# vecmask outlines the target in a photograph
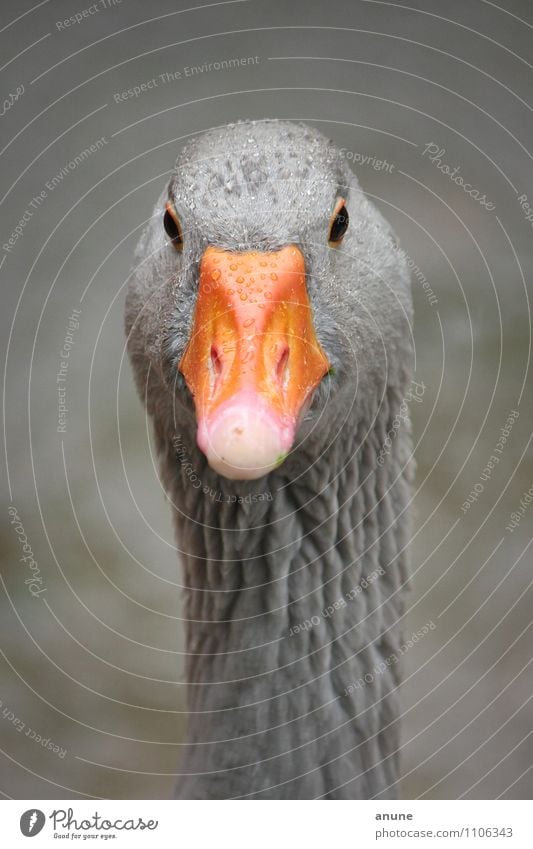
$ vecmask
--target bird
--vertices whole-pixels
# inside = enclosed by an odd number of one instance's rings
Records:
[[[195,133],[184,144],[139,241],[128,283],[125,314],[127,347],[138,392],[152,420],[161,478],[172,511],[182,575],[187,729],[176,768],[174,796],[181,799],[391,799],[399,796],[401,775],[401,644],[409,577],[410,506],[414,471],[409,418],[400,414],[413,373],[413,309],[406,255],[390,225],[362,190],[345,151],[313,125],[281,119],[242,120]]]

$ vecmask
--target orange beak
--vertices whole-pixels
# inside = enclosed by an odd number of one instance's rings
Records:
[[[266,474],[282,462],[293,443],[299,418],[313,391],[330,367],[314,331],[311,307],[307,293],[304,256],[295,245],[271,252],[231,252],[211,246],[206,249],[200,264],[199,289],[191,335],[179,367],[194,398],[198,425],[197,442],[212,467],[223,476],[233,479],[254,479]]]

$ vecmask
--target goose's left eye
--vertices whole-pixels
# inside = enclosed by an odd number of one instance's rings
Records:
[[[183,236],[180,219],[173,205],[170,201],[167,201],[163,220],[163,225],[166,232],[174,247],[179,251],[183,251]]]
[[[340,244],[347,230],[349,222],[349,215],[343,198],[339,198],[336,205],[330,221],[328,240],[330,247],[335,247]]]

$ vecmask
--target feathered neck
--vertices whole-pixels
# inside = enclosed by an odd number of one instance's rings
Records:
[[[398,668],[391,660],[399,646],[402,613],[401,590],[406,581],[407,525],[404,513],[409,497],[406,439],[401,433],[383,465],[376,460],[399,399],[389,392],[389,414],[359,441],[357,427],[349,439],[337,440],[314,464],[306,458],[301,471],[284,467],[260,481],[241,483],[225,481],[212,473],[190,438],[174,434],[171,449],[167,440],[165,475],[174,504],[178,543],[184,571],[189,726],[186,745],[178,766],[177,796],[183,798],[222,798],[248,796],[259,798],[344,798],[395,797],[398,778],[397,698]],[[385,664],[386,672],[375,673],[380,664]]]

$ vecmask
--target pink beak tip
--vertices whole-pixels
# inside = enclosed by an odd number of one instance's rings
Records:
[[[263,477],[277,467],[285,460],[294,438],[294,425],[283,422],[282,417],[264,405],[260,398],[242,392],[214,411],[211,417],[202,419],[198,425],[197,442],[199,447],[206,456],[209,464],[214,471],[226,478],[236,480],[253,480]]]

